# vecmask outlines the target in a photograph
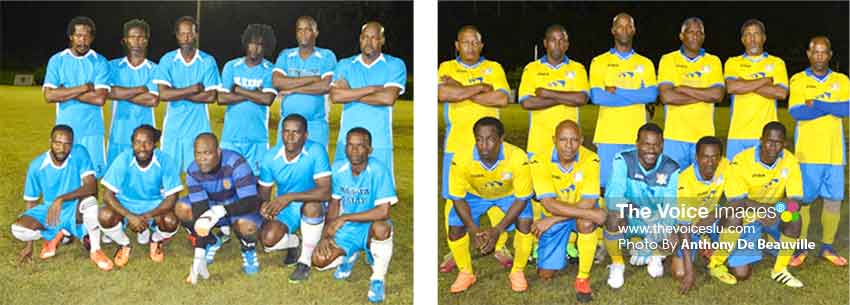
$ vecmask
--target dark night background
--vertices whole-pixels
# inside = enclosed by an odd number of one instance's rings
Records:
[[[627,12],[635,18],[636,32],[634,47],[636,52],[651,59],[657,67],[661,56],[680,47],[678,35],[682,21],[691,15],[703,18],[706,34],[704,46],[707,52],[718,56],[724,63],[728,57],[740,55],[744,52],[740,39],[740,27],[746,19],[756,18],[765,23],[767,35],[766,51],[783,59],[786,63],[789,77],[809,66],[805,51],[812,36],[825,35],[831,39],[833,51],[832,69],[847,74],[848,68],[848,2],[781,2],[777,3],[759,2],[755,3],[741,2],[632,2],[628,3],[608,2],[523,3],[519,2],[487,3],[455,2],[439,2],[439,61],[455,58],[454,44],[457,29],[466,24],[476,25],[482,33],[485,45],[482,54],[487,58],[502,63],[513,89],[517,87],[521,69],[534,57],[534,45],[538,44],[538,57],[546,53],[541,43],[545,28],[550,24],[559,23],[565,26],[569,34],[570,46],[567,55],[589,68],[592,58],[613,47],[613,38],[610,32],[612,18],[619,12]]]
[[[408,74],[412,76],[413,30],[413,15],[412,2],[201,2],[200,49],[214,56],[221,68],[228,60],[244,55],[239,37],[247,25],[253,23],[269,24],[274,28],[277,39],[277,46],[269,60],[274,62],[280,50],[297,46],[294,31],[294,22],[299,15],[311,15],[317,20],[319,31],[317,46],[331,49],[339,59],[359,53],[358,35],[362,24],[370,20],[376,20],[384,24],[386,41],[383,52],[402,58],[407,64]],[[172,30],[174,21],[182,15],[196,16],[196,1],[186,2],[81,2],[0,2],[2,29],[0,68],[7,70],[33,70],[46,65],[50,56],[68,46],[66,29],[69,19],[79,15],[88,16],[96,22],[97,36],[92,48],[109,59],[125,56],[120,42],[124,22],[136,18],[143,18],[151,25],[151,37],[149,43],[148,58],[158,61],[163,54],[178,47]]]

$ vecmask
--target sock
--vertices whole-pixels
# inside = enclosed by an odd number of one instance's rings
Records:
[[[230,226],[221,226],[220,229],[221,234],[224,235],[230,235],[231,233]]]
[[[374,260],[372,266],[372,274],[369,280],[378,280],[383,281],[387,272],[393,251],[393,238],[392,235],[387,240],[379,240],[371,239],[370,248],[371,253]]]
[[[811,203],[809,204],[801,204],[799,212],[801,224],[801,228],[800,239],[806,239],[808,232],[810,224],[810,215]],[[823,213],[822,215],[822,223],[823,221]],[[825,213],[825,208],[824,211]]]
[[[268,253],[269,252],[283,250],[287,249],[289,244],[289,239],[290,239],[292,235],[284,233],[284,234],[278,242],[272,246],[268,247],[264,247],[264,251]]]
[[[839,211],[829,211],[826,207],[825,203],[821,216],[821,221],[823,229],[822,240],[822,244],[832,244],[839,226],[840,216],[841,216]]]
[[[33,241],[41,239],[41,232],[37,230],[33,230],[16,224],[12,224],[11,229],[12,235],[19,240],[24,242]]]
[[[788,249],[780,249],[773,268],[773,272],[780,272],[786,269],[790,261],[795,250],[790,248]],[[789,237],[782,233],[780,239],[782,243],[792,243],[798,239]]]
[[[595,254],[597,244],[596,235],[595,233],[586,234],[580,233],[578,235],[577,242],[579,253],[579,264],[577,278],[581,279],[585,279],[589,277]]]
[[[514,260],[511,272],[523,271],[526,266],[528,262],[528,259],[531,254],[532,244],[534,237],[531,233],[522,233],[517,230],[514,237],[514,247],[515,251]]]
[[[119,245],[122,246],[129,246],[130,242],[129,238],[124,231],[120,223],[112,228],[102,228],[103,233]],[[92,245],[93,247],[93,242]]]
[[[257,236],[256,238],[256,233],[251,235],[243,235],[238,233],[238,231],[237,230],[237,235],[239,238],[241,245],[241,250],[242,252],[251,251],[255,250],[256,246]]]
[[[488,217],[492,226],[494,226],[500,222],[501,222],[505,215],[503,211],[497,208],[490,208],[487,212]],[[502,232],[499,237],[495,245],[494,249],[499,250],[505,248],[507,242],[508,236],[508,232]]]
[[[166,239],[171,238],[177,232],[176,228],[173,232],[164,232],[162,231],[157,227],[154,231],[151,237],[151,241],[154,242],[161,242]]]
[[[471,259],[471,254],[469,249],[470,245],[470,238],[469,234],[465,234],[462,238],[453,241],[449,239],[448,241],[449,247],[457,265],[460,271],[461,272],[465,272],[473,275],[473,271]]]
[[[98,219],[98,208],[96,200],[94,197],[88,197],[80,201],[79,206],[79,210],[81,214],[84,227],[89,236],[90,246],[90,252],[93,253],[101,249],[101,228]]]
[[[710,258],[709,269],[717,266],[724,265],[730,254],[730,250],[720,247],[719,249],[715,249]],[[723,230],[719,235],[720,242],[727,245],[732,245],[733,250],[736,246],[737,248],[736,244],[741,234],[736,232],[731,232],[731,230]]]
[[[309,218],[307,217],[302,217],[301,223],[302,245],[301,252],[298,261],[310,267],[312,254],[314,250],[321,238],[324,224],[324,217]]]
[[[623,238],[623,234],[606,231],[604,233],[606,239],[605,242],[605,247],[612,261],[612,264],[617,264],[624,265],[624,259],[622,255],[621,250],[619,247],[619,240]]]

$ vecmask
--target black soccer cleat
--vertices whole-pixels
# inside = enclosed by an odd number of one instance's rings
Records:
[[[295,284],[295,283],[299,283],[307,279],[309,275],[310,269],[310,267],[305,264],[299,262],[295,265],[295,269],[293,273],[291,274],[289,278],[289,282]]]
[[[283,261],[284,266],[287,267],[292,265],[298,262],[298,259],[300,255],[300,245],[299,247],[291,248],[288,249]]]

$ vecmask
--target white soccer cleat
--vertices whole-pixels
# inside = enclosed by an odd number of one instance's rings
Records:
[[[651,256],[648,261],[647,267],[647,271],[651,277],[656,278],[663,276],[664,269],[662,261],[663,257],[661,256]]]
[[[607,282],[610,287],[616,289],[622,287],[624,283],[624,273],[625,265],[621,264],[611,264],[608,266],[609,270],[609,277]]]

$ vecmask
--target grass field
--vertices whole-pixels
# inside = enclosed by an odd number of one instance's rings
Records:
[[[366,297],[371,269],[361,260],[357,263],[349,281],[334,280],[331,272],[312,271],[309,281],[299,284],[288,284],[287,279],[293,268],[283,268],[281,262],[283,253],[259,254],[261,271],[256,277],[246,277],[242,272],[238,241],[231,241],[218,253],[214,264],[210,266],[211,278],[192,288],[183,282],[192,262],[191,248],[182,229],[166,247],[166,261],[158,265],[147,258],[147,246],[136,246],[127,267],[109,272],[98,271],[78,243],[60,247],[56,257],[46,261],[37,258],[42,242],[36,242],[33,264],[17,264],[18,252],[23,244],[12,237],[8,229],[25,207],[22,196],[25,173],[29,161],[48,149],[49,132],[54,122],[55,108],[43,101],[40,88],[0,86],[0,165],[0,217],[0,304],[308,304],[355,304],[368,303]],[[394,110],[395,163],[397,191],[400,202],[394,206],[392,214],[395,230],[394,254],[387,279],[386,304],[412,304],[413,277],[412,210],[412,102],[406,101],[397,104]],[[219,135],[223,125],[224,107],[210,106],[213,130]],[[334,105],[331,116],[331,153],[336,139],[341,107]],[[279,115],[279,105],[274,104],[269,127],[275,132]],[[116,246],[112,244],[103,246],[107,255],[114,253]],[[156,109],[160,127],[165,104]],[[104,114],[112,113],[107,105]]]
[[[678,294],[678,283],[666,271],[663,278],[651,279],[643,267],[626,266],[625,285],[616,291],[607,286],[607,260],[602,264],[594,265],[591,274],[594,304],[827,304],[848,304],[848,269],[835,267],[811,254],[801,269],[791,270],[806,286],[802,289],[792,290],[770,280],[769,275],[774,259],[770,256],[756,265],[753,277],[732,287],[721,283],[710,277],[704,268],[697,269],[697,287],[686,295]],[[439,278],[439,299],[441,304],[551,304],[576,303],[573,284],[577,269],[577,265],[570,265],[553,280],[545,283],[538,280],[534,266],[527,267],[525,272],[529,282],[529,289],[526,293],[516,294],[509,289],[507,273],[494,259],[487,257],[473,260],[478,282],[467,291],[456,296],[447,292],[457,273],[440,273]],[[528,114],[516,104],[502,110],[501,118],[506,126],[506,141],[521,147],[526,146]],[[597,115],[595,106],[583,106],[580,111],[581,124],[586,146],[592,146],[592,137]],[[848,206],[845,201],[841,211],[842,217],[838,234],[834,244],[842,256],[848,256]],[[728,131],[729,117],[728,108],[718,108],[715,117],[716,134],[724,139]],[[818,202],[812,210],[812,224],[809,234],[809,239],[820,243],[820,211],[822,205]],[[443,205],[445,200],[440,199],[438,214],[440,218],[439,253],[441,259],[449,250],[445,241]],[[780,119],[788,129],[789,138],[793,133],[794,123],[786,109],[780,109]],[[658,107],[653,121],[663,126],[663,109]],[[444,118],[440,116],[439,135],[442,146],[445,125]],[[482,222],[487,223],[487,218],[483,217]],[[698,266],[705,265],[701,261]]]

